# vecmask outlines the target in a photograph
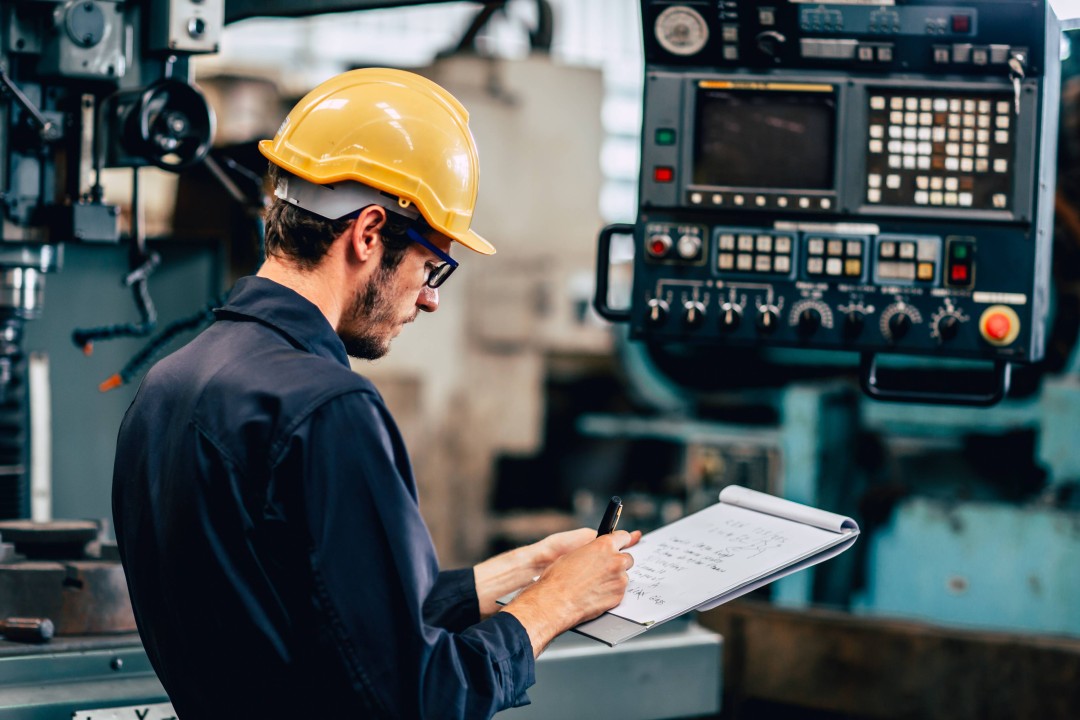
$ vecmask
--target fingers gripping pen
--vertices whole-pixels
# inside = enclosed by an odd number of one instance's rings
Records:
[[[620,518],[623,505],[620,496],[612,496],[608,506],[602,519],[597,532],[598,536],[609,534],[614,531]]]

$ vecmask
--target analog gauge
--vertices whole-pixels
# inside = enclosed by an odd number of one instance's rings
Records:
[[[705,20],[699,12],[689,7],[676,5],[666,8],[657,18],[655,24],[655,35],[661,47],[671,54],[682,56],[694,55],[702,50],[708,41],[709,29]]]

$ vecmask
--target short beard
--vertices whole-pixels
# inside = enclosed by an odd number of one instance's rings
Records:
[[[376,333],[381,328],[394,327],[394,307],[387,297],[387,289],[393,276],[393,271],[381,265],[366,286],[357,290],[346,312],[338,333],[349,356],[364,360],[376,360],[386,355],[390,348],[390,338]]]

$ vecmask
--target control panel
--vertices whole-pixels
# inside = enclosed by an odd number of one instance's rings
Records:
[[[852,0],[837,2],[719,0],[710,2],[642,0],[646,65],[639,215],[632,229],[636,245],[633,300],[627,312],[611,310],[598,293],[597,306],[609,319],[629,321],[632,337],[645,340],[857,351],[865,358],[891,353],[985,360],[998,369],[1043,358],[1047,322],[1059,71],[1057,23],[1048,3],[984,0],[944,4],[919,0]],[[951,402],[914,392],[914,399]]]

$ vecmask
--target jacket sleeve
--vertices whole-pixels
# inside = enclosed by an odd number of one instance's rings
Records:
[[[472,568],[442,571],[438,574],[434,586],[425,599],[423,609],[425,620],[428,624],[444,628],[453,632],[459,632],[480,621],[479,602],[476,589],[474,572]]]
[[[316,609],[332,632],[337,651],[355,690],[366,704],[395,717],[486,718],[503,709],[529,703],[525,691],[534,681],[534,659],[527,632],[510,613],[501,613],[473,624],[461,606],[470,603],[478,614],[474,583],[467,599],[463,574],[449,575],[440,581],[436,555],[418,508],[415,485],[401,437],[380,398],[373,392],[356,390],[321,404],[285,437],[280,448],[272,448],[274,482],[301,484],[296,496],[298,520],[306,526]]]

